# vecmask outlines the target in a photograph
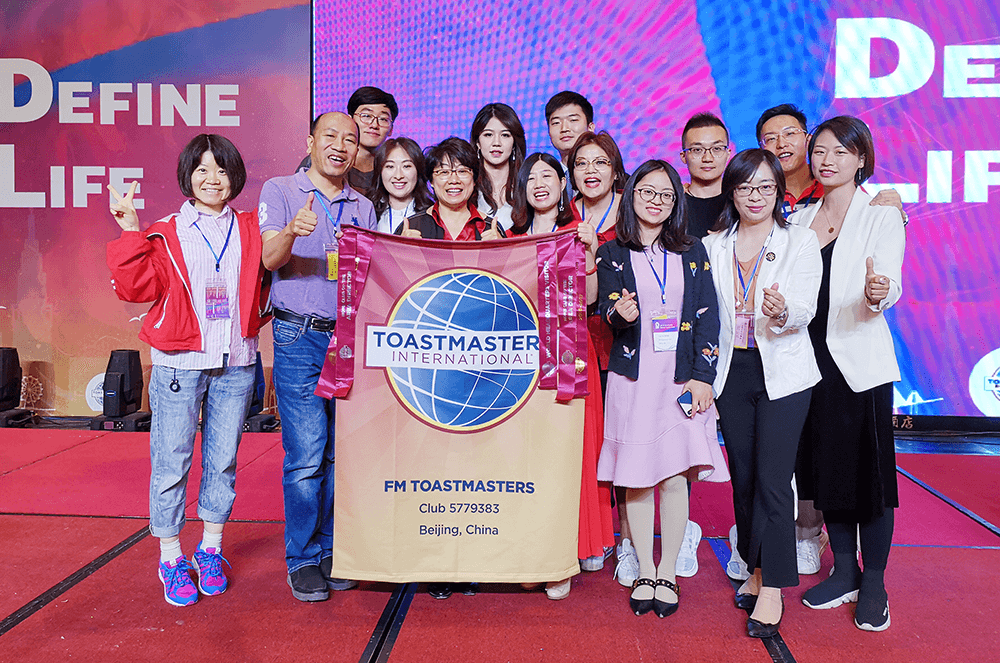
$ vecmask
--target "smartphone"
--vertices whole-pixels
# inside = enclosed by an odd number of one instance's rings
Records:
[[[687,417],[691,417],[693,412],[693,403],[692,394],[690,391],[686,391],[679,396],[677,401]]]

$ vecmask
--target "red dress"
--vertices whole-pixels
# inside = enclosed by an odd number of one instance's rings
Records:
[[[588,337],[588,394],[585,399],[585,417],[579,526],[578,557],[582,559],[604,555],[604,548],[611,547],[615,544],[611,504],[611,483],[597,481],[597,465],[604,439],[603,400],[598,359],[592,330]],[[562,229],[574,228],[581,222],[574,207],[574,220]],[[613,225],[608,238],[608,233],[599,234],[599,243],[614,237]],[[587,321],[590,329],[591,319]],[[599,321],[596,316],[590,317]]]

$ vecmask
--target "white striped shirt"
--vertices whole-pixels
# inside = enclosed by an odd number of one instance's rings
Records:
[[[241,266],[241,240],[238,221],[230,207],[226,206],[221,214],[217,216],[197,211],[191,201],[186,201],[175,220],[176,229],[192,289],[193,303],[202,335],[202,351],[180,351],[166,352],[151,348],[152,364],[187,370],[203,370],[223,367],[223,354],[229,354],[228,366],[247,366],[255,364],[259,338],[244,339],[241,334],[239,306],[239,281]],[[206,309],[206,288],[208,280],[217,276],[225,279],[230,318],[208,320]],[[215,269],[216,257],[223,249],[231,220],[233,227],[229,244],[221,258],[218,275]]]

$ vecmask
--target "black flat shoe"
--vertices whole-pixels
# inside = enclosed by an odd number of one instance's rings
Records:
[[[638,616],[650,612],[654,606],[654,599],[635,599],[630,596],[629,601],[629,605],[632,612]],[[637,578],[632,585],[633,591],[640,586],[648,586],[653,588],[655,594],[655,582],[649,578]]]
[[[757,595],[746,593],[738,593],[735,594],[734,604],[738,608],[750,612],[754,610],[757,600]]]
[[[450,597],[453,592],[453,587],[451,583],[430,583],[427,588],[429,595],[436,599],[446,599]]]
[[[783,596],[781,600],[782,612],[777,623],[771,624],[766,624],[752,618],[748,618],[747,623],[747,633],[749,637],[758,638],[770,638],[776,636],[779,630],[779,626],[784,613]]]
[[[656,586],[664,586],[673,591],[678,596],[678,602],[670,603],[656,599],[654,594],[653,605],[653,610],[659,618],[664,618],[673,614],[679,609],[679,600],[680,590],[678,584],[669,581],[664,579],[656,579]]]

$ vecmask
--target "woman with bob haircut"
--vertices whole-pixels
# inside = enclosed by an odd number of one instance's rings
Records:
[[[159,539],[160,555],[158,573],[167,603],[181,607],[197,602],[199,593],[212,597],[225,591],[229,583],[222,566],[222,532],[234,504],[236,456],[254,384],[259,329],[265,322],[267,291],[262,285],[261,241],[256,212],[234,211],[229,204],[242,190],[247,177],[241,154],[228,139],[216,134],[199,134],[188,143],[178,159],[177,181],[186,199],[178,212],[141,232],[133,198],[138,184],[134,181],[124,197],[108,185],[116,201],[109,208],[123,233],[106,248],[117,297],[126,302],[153,302],[138,336],[151,346],[152,369],[148,388],[152,418],[150,438],[150,532]],[[190,564],[181,551],[179,534],[185,522],[186,488],[199,419],[202,412],[202,474],[197,513],[204,523],[203,535]],[[191,569],[197,574],[197,588],[190,575]]]
[[[819,249],[814,235],[786,222],[780,209],[786,186],[780,163],[774,155],[760,148],[739,152],[728,164],[721,180],[724,205],[718,226],[721,231],[704,239],[711,263],[720,314],[719,369],[713,385],[731,474],[738,549],[752,574],[737,591],[734,604],[750,613],[746,626],[749,637],[772,637],[777,633],[783,610],[781,588],[798,585],[792,478],[801,432],[809,405],[811,390],[820,378],[806,329],[815,312],[821,273]]]
[[[480,174],[477,179],[478,189],[477,207],[493,216],[504,230],[509,230],[512,224],[511,214],[514,197],[515,181],[526,154],[525,130],[514,109],[504,103],[490,103],[483,107],[474,118],[470,134],[471,143],[475,146],[480,165]]]
[[[450,137],[425,151],[425,173],[432,186],[435,202],[429,210],[407,219],[394,232],[403,236],[462,241],[474,241],[498,239],[504,236],[503,231],[492,219],[484,219],[473,201],[477,191],[476,184],[480,172],[479,161],[472,146],[464,140],[456,137]]]
[[[858,629],[881,632],[891,625],[884,579],[894,525],[894,508],[899,505],[892,420],[893,383],[901,378],[885,313],[901,296],[901,272],[905,246],[904,224],[898,208],[870,206],[872,198],[859,187],[874,173],[875,151],[870,130],[858,117],[840,116],[823,122],[814,130],[808,151],[813,175],[823,186],[824,194],[819,203],[789,217],[791,222],[814,231],[821,247],[823,268],[817,315],[808,328],[823,379],[814,390],[796,473],[801,498],[815,500],[815,507],[824,514],[834,558],[834,575],[806,591],[802,600],[810,608],[827,609],[857,601],[854,622]],[[858,532],[864,565],[863,573],[857,562]]]
[[[371,191],[371,198],[378,221],[378,231],[386,233],[391,233],[401,226],[403,219],[425,211],[433,204],[428,188],[424,156],[417,142],[405,137],[387,139],[379,148],[375,154],[374,171],[378,173]]]
[[[719,324],[717,304],[708,257],[700,240],[687,235],[683,186],[675,169],[665,161],[653,160],[643,163],[625,183],[616,225],[616,236],[597,250],[598,313],[613,330],[605,411],[605,436],[597,471],[598,479],[625,488],[625,506],[638,560],[640,576],[633,581],[629,605],[636,616],[651,611],[664,618],[678,610],[679,592],[675,570],[688,516],[688,480],[726,481],[729,477],[716,434],[711,384],[715,378]],[[659,490],[661,557],[658,566],[653,563],[654,515],[654,488]]]
[[[549,154],[535,152],[526,159],[517,176],[514,199],[512,233],[516,235],[539,234],[574,228],[586,248],[588,306],[597,300],[597,280],[595,266],[597,239],[592,226],[580,224],[566,193],[565,180],[559,161]],[[600,380],[596,355],[588,335],[588,394],[585,400],[585,416],[578,544],[578,554],[582,571],[595,571],[603,568],[604,551],[614,545],[609,486],[597,482],[596,467],[603,439],[603,411]],[[550,599],[559,600],[569,595],[571,584],[568,577],[560,582],[547,582],[546,593]]]

